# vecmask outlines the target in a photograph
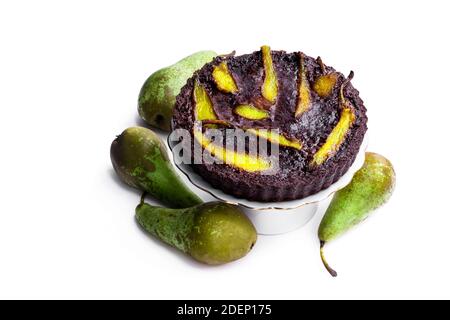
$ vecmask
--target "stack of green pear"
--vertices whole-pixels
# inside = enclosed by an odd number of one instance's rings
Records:
[[[386,202],[390,197],[395,187],[396,176],[392,165],[389,160],[379,154],[367,152],[364,165],[354,176],[350,184],[336,193],[321,222],[318,233],[321,244],[321,258],[326,268],[332,276],[336,277],[338,273],[329,266],[324,257],[323,248],[326,243],[336,238],[344,233],[367,218],[371,212]]]
[[[151,130],[140,127],[133,127],[127,129],[113,141],[111,148],[111,159],[115,170],[121,179],[129,185],[145,192],[171,208],[157,207],[144,203],[143,198],[136,210],[136,218],[144,229],[164,242],[186,253],[201,262],[214,265],[228,263],[243,257],[249,252],[256,242],[256,231],[249,219],[245,216],[237,206],[218,202],[203,203],[200,198],[189,190],[176,173],[169,159],[166,148],[160,138]]]
[[[144,229],[164,242],[182,251],[200,262],[211,265],[217,265],[232,262],[245,256],[253,247],[257,239],[256,230],[247,217],[236,206],[220,202],[213,202],[201,204],[187,209],[170,209],[152,206],[143,202],[136,209],[136,219]]]
[[[212,60],[218,54],[212,51],[201,51],[191,55],[168,67],[158,70],[149,77],[144,84],[140,92],[138,102],[138,111],[143,120],[152,126],[166,131],[170,131],[173,108],[176,101],[176,97],[182,88],[195,71],[199,69]]]

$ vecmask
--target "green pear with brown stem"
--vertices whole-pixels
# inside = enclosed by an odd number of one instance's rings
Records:
[[[337,273],[329,265],[324,257],[323,248],[326,243],[333,240],[364,220],[369,216],[371,212],[387,202],[391,195],[395,187],[396,175],[393,167],[390,161],[384,157],[375,153],[367,152],[364,165],[354,176],[350,184],[336,193],[321,222],[318,233],[321,249],[321,258],[326,268],[332,276],[336,277]]]

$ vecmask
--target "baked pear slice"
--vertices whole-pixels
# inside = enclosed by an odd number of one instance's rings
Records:
[[[325,98],[329,96],[332,92],[335,86],[338,79],[338,74],[336,73],[330,73],[328,74],[319,76],[315,81],[313,86],[313,90],[322,98]]]
[[[212,120],[217,119],[217,117],[212,104],[211,100],[203,86],[202,87],[197,81],[194,88],[195,108],[195,119],[198,121],[208,120]]]
[[[303,147],[302,142],[296,139],[292,139],[288,138],[274,130],[267,129],[251,128],[243,128],[244,132],[252,134],[256,136],[264,139],[272,143],[277,144],[281,146],[290,147],[294,148],[300,151]],[[204,121],[202,124],[210,126],[212,125],[217,126],[223,126],[231,128],[235,128],[230,122],[223,120],[210,120],[208,121]]]
[[[307,78],[306,69],[304,61],[304,57],[303,53],[299,53],[299,73],[298,96],[298,100],[296,109],[295,113],[295,117],[299,117],[302,114],[309,110],[311,106],[311,92],[309,83]]]
[[[344,141],[349,130],[352,126],[356,118],[354,111],[353,105],[344,96],[343,91],[345,86],[350,82],[354,74],[352,70],[349,76],[344,82],[341,86],[340,91],[340,103],[341,113],[340,118],[337,124],[333,129],[329,136],[327,137],[326,141],[318,151],[314,155],[313,159],[311,163],[313,165],[318,166],[324,163],[331,157],[335,155]]]
[[[221,62],[220,64],[214,67],[212,74],[214,80],[219,90],[220,90],[227,93],[236,93],[238,92],[238,88],[234,79],[229,71],[228,67],[226,63],[227,62]]]
[[[262,96],[268,101],[273,104],[275,103],[277,98],[278,92],[278,82],[276,73],[274,69],[271,53],[271,50],[269,46],[262,46],[261,48],[263,63],[264,67],[265,77],[262,87]]]
[[[302,145],[300,141],[293,139],[289,139],[287,138],[283,135],[271,130],[263,129],[249,129],[245,131],[248,132],[265,139],[271,142],[271,143],[275,143],[281,146],[290,147],[298,150],[302,149]]]
[[[234,110],[234,113],[244,118],[252,120],[261,120],[266,119],[270,117],[270,114],[267,110],[261,109],[249,104],[245,104],[247,105],[241,105],[237,106]]]
[[[320,57],[318,57],[317,60],[321,67],[323,75],[319,76],[315,81],[313,85],[313,89],[321,98],[325,98],[329,96],[332,92],[336,84],[339,77],[339,76],[336,72],[326,73],[326,69]]]
[[[268,160],[261,157],[256,156],[245,153],[239,153],[233,150],[228,150],[222,146],[217,145],[206,136],[203,132],[202,128],[201,123],[197,122],[194,125],[194,137],[199,144],[207,151],[212,155],[224,163],[229,165],[243,170],[249,172],[258,172],[265,171],[271,169],[271,164]]]

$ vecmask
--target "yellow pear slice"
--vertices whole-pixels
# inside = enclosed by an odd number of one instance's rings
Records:
[[[327,161],[331,157],[335,155],[344,141],[347,134],[349,130],[353,124],[356,118],[352,104],[344,97],[343,90],[345,86],[353,77],[353,72],[351,72],[348,78],[342,85],[340,89],[340,104],[342,109],[339,121],[330,134],[327,138],[325,143],[315,154],[311,163],[313,165],[320,165]]]
[[[196,104],[195,107],[195,118],[197,121],[208,120],[212,120],[217,119],[217,117],[214,110],[213,105],[206,91],[203,86],[196,82],[194,89],[194,96]]]
[[[314,91],[322,98],[326,98],[327,97],[331,94],[336,83],[338,78],[338,74],[334,73],[330,73],[330,74],[323,75],[318,77],[315,82],[313,86]]]
[[[332,156],[336,153],[343,142],[348,131],[355,119],[352,109],[342,109],[341,116],[339,121],[330,134],[327,138],[325,143],[315,154],[313,159],[312,164],[316,165],[320,165],[324,163],[328,158]]]
[[[270,162],[265,159],[261,157],[253,156],[249,154],[244,154],[229,150],[228,150],[222,146],[219,146],[215,144],[203,134],[201,127],[202,126],[194,125],[194,135],[195,139],[199,142],[201,146],[213,156],[225,163],[229,165],[243,170],[249,172],[258,172],[267,170],[271,168]]]
[[[249,129],[245,132],[249,132],[257,136],[265,139],[273,143],[274,143],[278,144],[282,146],[291,147],[296,149],[299,150],[303,147],[300,141],[292,139],[289,139],[282,135],[273,131],[262,129],[264,130],[258,129]]]
[[[262,46],[261,49],[264,68],[265,73],[265,77],[264,82],[262,88],[262,96],[271,103],[275,103],[278,93],[278,88],[277,77],[274,68],[271,53],[270,46]]]
[[[235,113],[240,116],[247,119],[256,120],[261,120],[269,118],[270,114],[267,110],[260,109],[252,105],[238,105],[234,110]]]
[[[295,113],[295,117],[298,117],[305,112],[308,111],[311,105],[310,87],[307,79],[305,63],[304,62],[304,55],[300,52],[299,80],[298,89],[298,98],[297,107]]]
[[[234,79],[233,78],[228,69],[226,62],[221,62],[220,64],[214,67],[212,74],[214,80],[219,90],[229,93],[234,93],[238,92],[238,89]]]

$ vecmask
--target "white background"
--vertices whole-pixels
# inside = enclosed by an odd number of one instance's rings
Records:
[[[274,298],[450,298],[449,245],[450,212],[448,207],[450,104],[449,33],[450,29],[448,1],[220,1],[2,1],[0,5],[0,111],[1,150],[0,203],[0,298]],[[208,48],[225,54],[235,49],[240,54],[257,50],[263,44],[269,44],[274,50],[301,51],[314,56],[321,55],[324,61],[346,74],[351,70],[355,71],[354,85],[359,89],[369,111],[371,140],[369,149],[385,155],[394,163],[397,173],[397,188],[391,201],[362,225],[327,247],[328,260],[340,273],[335,280],[325,272],[319,259],[316,235],[320,214],[303,229],[281,236],[261,236],[250,255],[235,263],[219,267],[200,265],[144,234],[134,222],[134,211],[140,193],[121,184],[112,171],[109,156],[110,143],[124,128],[138,124],[136,105],[139,88],[151,73],[196,51]]]

